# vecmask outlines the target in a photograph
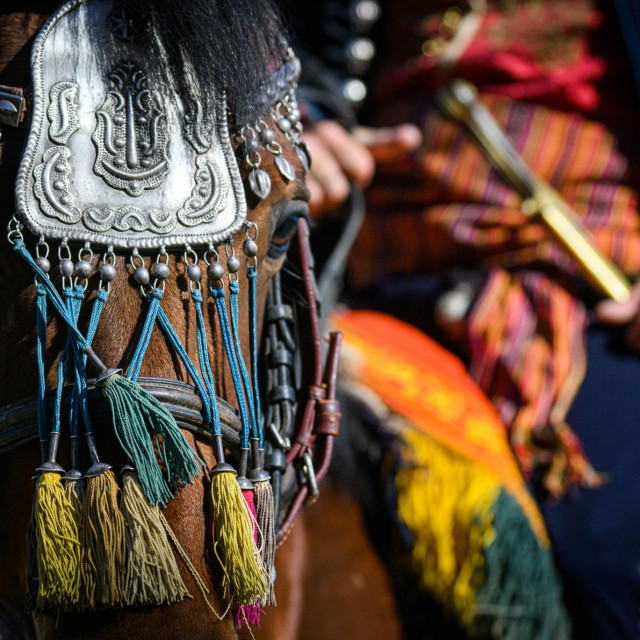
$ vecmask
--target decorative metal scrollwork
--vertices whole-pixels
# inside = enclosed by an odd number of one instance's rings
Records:
[[[131,60],[125,60],[115,67],[109,75],[111,86],[101,107],[96,113],[97,123],[92,139],[97,149],[94,171],[112,188],[122,190],[131,196],[138,196],[146,189],[154,189],[162,183],[169,170],[169,162],[166,149],[167,143],[165,116],[158,97],[146,88],[146,74]]]
[[[64,81],[56,84],[52,87],[49,93],[50,103],[47,114],[50,124],[49,131],[49,137],[54,143],[65,145],[69,139],[79,128],[78,108],[77,101],[78,85],[72,82]]]

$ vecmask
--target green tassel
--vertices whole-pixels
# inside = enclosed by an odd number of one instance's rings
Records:
[[[214,552],[222,567],[222,584],[225,594],[230,595],[231,603],[241,605],[249,603],[262,602],[268,597],[268,588],[263,571],[262,564],[253,536],[253,527],[245,501],[235,476],[235,471],[228,464],[220,463],[212,471],[211,490],[213,505],[214,531],[215,540]]]
[[[81,562],[80,545],[76,523],[73,517],[72,508],[65,494],[59,473],[45,472],[38,478],[35,511],[35,519],[37,543],[38,589],[37,607],[38,611],[65,611],[76,605],[79,599],[80,587],[80,566]]]
[[[83,539],[84,560],[82,570],[82,577],[85,594],[85,607],[90,610],[109,608],[120,608],[124,606],[125,558],[125,525],[123,516],[118,504],[118,496],[120,492],[113,470],[108,470],[96,476],[87,478],[83,510]]]
[[[126,528],[127,564],[125,586],[125,601],[128,606],[141,605],[160,605],[179,602],[189,594],[180,574],[161,519],[159,508],[148,505],[135,473],[130,468],[123,473],[122,507]]]
[[[179,429],[171,413],[155,398],[134,382],[120,375],[111,375],[103,381],[103,391],[111,407],[114,429],[121,445],[137,472],[141,486],[149,503],[154,506],[158,505],[165,506],[172,495],[171,488],[191,483],[193,477],[199,475],[201,462],[192,450]]]
[[[499,637],[503,640],[519,640],[525,638],[548,640],[571,637],[569,620],[562,604],[561,584],[554,567],[550,549],[541,547],[518,503],[509,493],[502,488],[492,508],[494,514],[492,525],[495,531],[495,540],[486,550],[484,556],[484,570],[485,578],[475,595],[476,616],[473,625],[474,633],[479,637]]]

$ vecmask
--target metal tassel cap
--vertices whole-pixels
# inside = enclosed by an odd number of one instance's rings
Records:
[[[236,476],[236,470],[229,464],[225,462],[216,464],[211,470],[210,473],[211,475],[221,473],[232,473]]]

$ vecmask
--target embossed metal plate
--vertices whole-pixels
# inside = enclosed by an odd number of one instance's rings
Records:
[[[246,202],[235,155],[230,144],[224,99],[209,96],[210,109],[192,99],[183,99],[177,86],[162,86],[148,81],[154,65],[163,61],[149,59],[136,39],[124,40],[109,28],[114,3],[110,0],[71,0],[54,13],[37,37],[32,50],[33,117],[16,184],[16,201],[19,217],[34,234],[119,248],[152,248],[223,243],[241,227],[246,217]]]

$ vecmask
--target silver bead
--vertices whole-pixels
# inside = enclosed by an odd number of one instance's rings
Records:
[[[91,275],[92,271],[92,267],[91,263],[85,260],[81,260],[76,263],[76,274],[78,278],[82,279],[86,279]]]
[[[43,257],[38,257],[35,261],[38,266],[44,273],[48,273],[50,270],[50,262],[47,257],[41,256]]]
[[[261,141],[263,145],[267,145],[273,143],[275,139],[275,134],[273,130],[266,128],[261,131],[260,136]]]
[[[257,152],[259,146],[259,142],[256,138],[252,136],[252,137],[246,139],[245,143],[245,147],[247,155],[250,155]]]
[[[74,267],[73,263],[69,258],[65,258],[60,260],[59,267],[61,275],[65,278],[69,278],[73,275]]]
[[[243,251],[247,257],[251,258],[255,257],[258,253],[258,244],[252,239],[250,238],[244,241],[243,247]]]
[[[278,128],[284,133],[286,133],[290,131],[292,126],[290,121],[285,118],[283,118],[279,120],[278,119],[277,124]]]
[[[150,281],[150,276],[149,271],[146,267],[142,266],[137,268],[136,268],[134,272],[133,277],[137,284],[143,286],[148,285]]]
[[[216,262],[212,262],[209,266],[207,272],[208,270],[208,276],[213,280],[221,280],[224,276],[224,268],[220,263]]]
[[[295,108],[294,108],[287,114],[287,118],[290,123],[295,126],[299,121],[301,116],[299,109]]]
[[[227,260],[227,268],[230,273],[236,273],[240,270],[241,264],[240,259],[234,255],[230,255]]]
[[[190,281],[195,282],[199,282],[201,279],[201,268],[196,264],[189,264],[187,268],[187,274]]]
[[[111,282],[115,278],[116,272],[115,265],[107,263],[100,266],[100,277],[103,282]]]
[[[170,273],[169,266],[165,263],[161,263],[159,262],[154,264],[153,269],[153,276],[157,279],[161,281],[165,280],[169,277]]]

